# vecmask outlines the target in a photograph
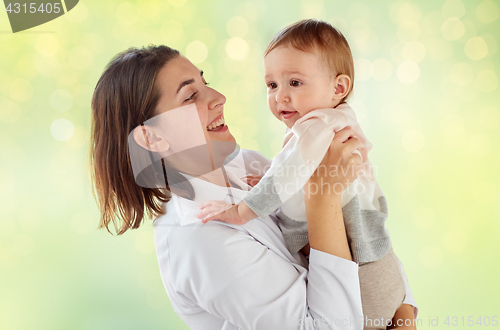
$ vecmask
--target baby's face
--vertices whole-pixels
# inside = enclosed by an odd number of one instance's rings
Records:
[[[319,53],[313,52],[305,52],[286,46],[279,46],[270,52],[264,59],[265,81],[268,89],[268,105],[273,114],[287,125],[290,129],[298,119],[312,110],[324,108],[332,108],[338,105],[339,101],[335,94],[335,86],[334,77],[327,66],[320,57]]]

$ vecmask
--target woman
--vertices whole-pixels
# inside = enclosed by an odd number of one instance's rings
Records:
[[[164,46],[130,49],[116,56],[110,63],[97,84],[92,101],[93,116],[92,153],[93,182],[102,215],[100,226],[109,229],[112,222],[120,235],[130,228],[138,228],[146,216],[158,216],[154,223],[156,248],[162,278],[174,310],[193,329],[362,329],[362,314],[357,265],[351,259],[341,212],[340,198],[331,187],[341,184],[345,187],[356,178],[351,170],[342,177],[322,176],[320,172],[310,180],[305,194],[310,246],[309,262],[302,253],[290,254],[284,244],[283,237],[273,217],[259,218],[240,226],[214,221],[203,225],[196,217],[198,204],[209,199],[229,199],[238,203],[250,187],[236,176],[249,168],[260,173],[245,173],[261,175],[270,161],[258,153],[249,151],[234,152],[234,138],[223,121],[224,96],[206,85],[202,72],[176,51]],[[356,166],[360,160],[359,156],[350,154],[360,144],[347,127],[337,134],[322,164],[326,166]],[[408,288],[407,298],[394,319],[413,319],[413,298]],[[131,150],[142,150],[151,157],[138,156]],[[150,160],[150,166],[136,165]],[[173,169],[184,173],[180,177]]]

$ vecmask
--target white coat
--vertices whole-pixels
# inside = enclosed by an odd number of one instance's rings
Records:
[[[203,225],[196,217],[198,205],[207,200],[227,200],[229,190],[237,204],[242,200],[248,191],[238,189],[221,187],[199,179],[191,179],[197,197],[193,201],[174,195],[165,206],[166,214],[154,220],[155,244],[162,280],[174,310],[191,329],[209,330],[324,329],[362,329],[362,312],[357,263],[311,248],[309,262],[301,252],[292,254],[287,249],[275,216],[260,217],[240,226],[214,220]],[[269,167],[270,161],[258,152],[243,150],[238,157],[249,168],[256,166]],[[405,276],[407,292],[404,303],[416,306]]]

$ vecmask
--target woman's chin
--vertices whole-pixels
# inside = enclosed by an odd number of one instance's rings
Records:
[[[227,125],[222,126],[220,129],[207,131],[210,141],[222,141],[233,142],[235,143],[236,141],[233,135],[231,134]]]

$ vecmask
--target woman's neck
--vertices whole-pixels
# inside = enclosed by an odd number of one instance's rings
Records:
[[[199,178],[219,186],[228,187],[230,186],[229,180],[228,180],[226,175],[222,167],[221,167],[213,171],[205,174],[199,177]]]

